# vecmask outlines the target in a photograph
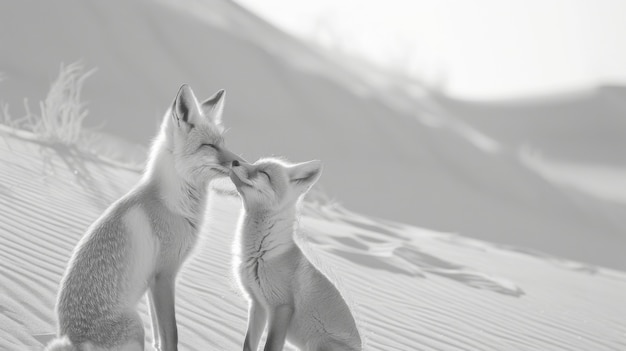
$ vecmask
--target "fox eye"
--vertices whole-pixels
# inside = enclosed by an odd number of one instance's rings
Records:
[[[216,150],[217,150],[217,146],[215,144],[209,143],[205,143],[200,146],[202,147],[207,146]]]
[[[269,174],[265,171],[262,170],[258,172],[261,173],[265,175],[266,177],[267,175],[268,180],[271,181],[271,178]]]

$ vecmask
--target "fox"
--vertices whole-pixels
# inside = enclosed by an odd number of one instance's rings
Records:
[[[187,84],[181,86],[172,104],[167,110],[155,139],[142,177],[135,187],[108,208],[88,229],[75,248],[61,282],[56,305],[58,323],[57,338],[47,346],[46,351],[144,351],[144,327],[136,308],[141,297],[147,292],[155,349],[165,351],[177,350],[178,337],[175,310],[175,284],[177,273],[196,243],[208,199],[208,185],[213,179],[229,177],[231,162],[244,160],[225,147],[222,120],[225,90],[221,90],[200,104]]]
[[[234,271],[242,291],[249,301],[248,324],[243,346],[243,351],[256,351],[267,326],[267,335],[264,351],[281,351],[286,341],[305,351],[362,351],[361,339],[353,316],[348,305],[338,290],[323,273],[318,270],[307,258],[294,239],[299,230],[298,208],[302,198],[319,179],[322,169],[321,161],[317,160],[295,164],[291,164],[280,159],[266,158],[250,164],[240,160],[233,160],[230,172],[230,177],[240,195],[243,207],[238,223],[234,248]]]

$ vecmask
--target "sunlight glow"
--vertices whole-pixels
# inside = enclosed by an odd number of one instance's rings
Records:
[[[380,0],[369,1],[349,0],[322,0],[306,2],[282,0],[268,0],[264,1],[238,0],[244,5],[289,32],[331,48],[363,56],[374,62],[414,76],[430,84],[436,85],[451,95],[467,98],[490,99],[521,97],[589,88],[602,84],[626,83],[626,22],[622,18],[626,11],[626,2],[618,0],[548,0],[509,1],[489,0],[466,1],[440,0],[436,1]]]

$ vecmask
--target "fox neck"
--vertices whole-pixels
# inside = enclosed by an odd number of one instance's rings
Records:
[[[144,177],[145,181],[156,187],[159,194],[159,198],[170,211],[183,217],[195,228],[201,221],[208,198],[208,184],[212,179],[204,179],[200,182],[192,182],[187,180],[180,176],[176,170],[174,156],[169,145],[165,139],[155,141]]]
[[[295,246],[294,238],[294,233],[297,228],[296,209],[276,213],[266,212],[244,211],[241,235],[242,250],[244,254],[249,257],[269,257],[287,251]]]

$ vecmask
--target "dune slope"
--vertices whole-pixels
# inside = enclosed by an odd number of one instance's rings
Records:
[[[624,139],[626,131],[626,102],[626,88],[616,86],[605,86],[581,92],[563,94],[555,96],[514,101],[492,102],[472,102],[443,98],[439,101],[450,111],[456,114],[499,141],[512,147],[526,145],[539,150],[546,155],[564,161],[622,167],[626,166],[626,155],[622,151],[626,146]]]
[[[626,283],[626,274],[513,248],[507,248],[455,235],[374,219],[339,208],[306,205],[302,222],[306,234],[299,240],[311,258],[338,286],[352,306],[368,350],[623,350],[626,346],[626,306],[623,299]],[[128,190],[138,179],[139,173],[103,163],[74,150],[44,145],[2,133],[0,145],[0,320],[0,350],[38,350],[55,331],[53,307],[58,284],[72,249],[86,228],[112,202]],[[178,283],[177,302],[181,348],[187,350],[239,350],[245,332],[246,304],[234,285],[230,268],[230,249],[240,205],[238,198],[220,190],[212,195],[208,213],[210,219],[198,248],[181,273]],[[143,303],[139,309],[147,322],[146,308]]]
[[[376,73],[371,67],[349,66],[320,53],[285,35],[230,1],[215,0],[207,1],[105,1],[60,0],[53,2],[22,1],[0,2],[0,40],[3,44],[0,68],[6,78],[0,85],[0,99],[9,102],[16,116],[24,96],[41,99],[60,62],[71,62],[81,57],[86,66],[100,69],[86,84],[84,96],[89,103],[91,125],[103,125],[105,131],[146,145],[181,82],[190,83],[202,98],[221,88],[227,89],[226,123],[230,148],[253,160],[260,156],[281,155],[295,161],[321,158],[326,166],[322,182],[327,193],[352,209],[373,216],[401,221],[437,230],[455,232],[495,242],[526,247],[613,268],[626,269],[626,259],[622,249],[626,244],[624,216],[607,220],[605,204],[593,198],[573,201],[578,195],[553,186],[518,161],[517,156],[506,147],[510,144],[479,132],[428,98],[412,96],[411,87],[396,85],[392,79],[372,80]],[[611,208],[610,212],[621,212],[622,208]]]

